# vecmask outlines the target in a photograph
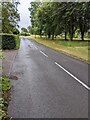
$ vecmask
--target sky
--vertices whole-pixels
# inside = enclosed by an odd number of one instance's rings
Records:
[[[30,24],[31,26],[30,17],[29,19],[30,13],[28,9],[30,6],[30,2],[33,0],[19,0],[20,4],[19,6],[18,4],[18,8],[20,15],[20,20],[19,24],[20,28],[24,27],[27,28]]]

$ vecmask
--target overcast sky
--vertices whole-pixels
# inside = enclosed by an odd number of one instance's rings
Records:
[[[31,23],[30,22],[30,17],[29,19],[30,13],[28,9],[30,6],[30,2],[33,0],[19,0],[20,4],[18,7],[18,8],[20,15],[20,24],[19,22],[20,28],[25,27],[27,28]]]

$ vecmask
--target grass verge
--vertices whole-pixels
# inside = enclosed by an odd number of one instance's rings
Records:
[[[7,114],[7,110],[10,98],[10,92],[11,86],[9,78],[5,76],[1,76],[3,77],[0,77],[0,120],[5,120],[9,119]],[[1,62],[3,58],[4,59],[2,50],[0,50],[0,60]],[[2,71],[2,63],[0,66],[0,74]]]
[[[60,51],[66,54],[76,58],[79,59],[80,59],[89,63],[90,63],[88,55],[90,54],[88,54],[90,51],[90,49],[88,49],[88,41],[76,41],[78,40],[74,41],[76,40],[72,41],[67,41],[60,39],[51,40],[43,38],[37,37],[36,39],[34,36],[30,36],[27,38],[30,38],[34,40],[39,43],[44,45],[57,51]]]
[[[8,118],[7,113],[7,108],[9,103],[10,97],[10,92],[9,91],[11,88],[10,79],[9,81],[8,77],[4,76],[2,77],[0,77],[0,120],[4,120]]]

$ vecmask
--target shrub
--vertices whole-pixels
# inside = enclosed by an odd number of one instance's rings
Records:
[[[30,36],[30,33],[22,32],[21,31],[21,35],[24,36]]]
[[[15,49],[16,47],[16,43],[15,36],[13,35],[2,35],[2,49],[6,50],[5,49],[11,50],[9,49]]]

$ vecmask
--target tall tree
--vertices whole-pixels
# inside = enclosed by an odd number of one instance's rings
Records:
[[[2,2],[2,19],[3,17],[2,24],[2,32],[5,33],[13,33],[19,26],[18,27],[18,22],[20,19],[20,17],[17,8],[16,10],[16,6],[15,3],[7,2]]]
[[[90,28],[90,2],[85,2],[83,3],[78,3],[78,8],[79,8],[77,16],[78,18],[78,24],[80,31],[81,35],[81,39],[84,40],[85,31],[86,33]]]
[[[90,2],[85,3],[81,2],[82,3],[74,2],[60,2],[62,3],[56,2],[47,2],[43,3],[33,3],[31,4],[31,8],[29,9],[31,13],[31,18],[32,28],[33,28],[38,32],[35,32],[35,34],[39,34],[41,36],[43,34],[47,36],[49,37],[47,38],[51,38],[51,35],[53,40],[55,35],[65,34],[65,40],[67,40],[67,35],[69,35],[71,41],[72,40],[73,40],[74,35],[77,30],[80,31],[82,40],[84,40],[84,36],[85,32],[87,32],[90,28]]]

